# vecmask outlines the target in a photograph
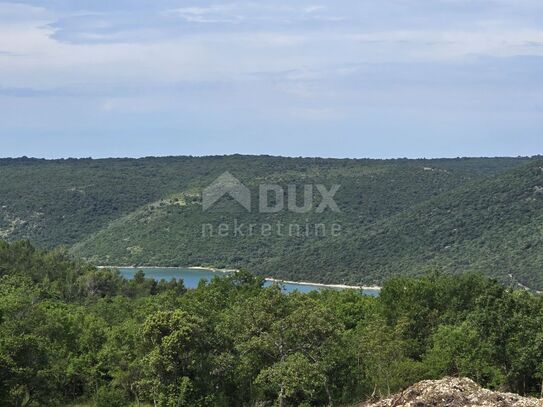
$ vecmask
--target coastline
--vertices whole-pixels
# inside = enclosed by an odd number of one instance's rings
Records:
[[[151,266],[147,265],[135,266],[127,266],[123,265],[119,266],[107,265],[109,266],[94,266],[99,269],[112,268],[117,269],[121,268],[126,269],[145,269],[143,268],[152,269],[191,269],[198,270],[215,272],[226,273],[238,272],[238,269],[223,269],[210,267],[198,266]]]
[[[361,286],[341,284],[330,284],[301,281],[283,280],[270,277],[265,277],[264,280],[268,282],[307,286],[338,289],[351,289],[364,290],[381,291],[381,286]],[[150,266],[144,265],[142,266],[95,266],[98,268],[111,268],[138,269],[142,268],[155,269],[180,269],[180,268],[213,272],[220,273],[234,273],[240,271],[237,269],[223,269],[211,267],[197,266],[188,266],[184,267],[178,266]]]
[[[382,288],[378,286],[359,286],[340,284],[333,284],[317,283],[301,281],[294,281],[277,279],[269,277],[264,279],[267,281],[288,284],[298,285],[320,287],[327,288],[350,289],[367,290],[371,290],[378,291]]]
[[[234,273],[240,271],[237,269],[222,269],[210,267],[198,266],[192,266],[188,267],[185,268],[189,269],[200,270],[216,272],[227,273]]]

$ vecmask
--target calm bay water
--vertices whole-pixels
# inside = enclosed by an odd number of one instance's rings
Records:
[[[214,277],[223,277],[228,275],[228,273],[217,272],[210,270],[183,268],[157,268],[141,267],[140,269],[144,271],[146,278],[151,278],[157,280],[163,279],[167,281],[174,279],[182,279],[186,288],[196,288],[201,280],[209,281]],[[317,290],[328,289],[337,289],[335,288],[327,288],[316,286],[301,284],[283,283],[282,287],[285,292],[290,292],[297,291],[305,293]],[[128,279],[132,278],[137,269],[131,268],[119,268],[121,275]],[[377,296],[379,292],[378,290],[362,290],[365,295]],[[269,286],[274,283],[266,281],[265,286]]]

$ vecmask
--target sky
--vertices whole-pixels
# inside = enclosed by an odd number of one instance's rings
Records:
[[[55,0],[0,2],[0,156],[67,157],[135,157],[157,155],[265,154],[295,156],[352,157],[430,157],[535,155],[543,152],[543,0],[271,0],[263,1],[85,0]]]

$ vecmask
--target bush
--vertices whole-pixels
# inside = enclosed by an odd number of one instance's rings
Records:
[[[123,407],[129,405],[126,395],[123,391],[113,387],[109,387],[105,386],[98,389],[96,393],[95,400],[95,407]]]

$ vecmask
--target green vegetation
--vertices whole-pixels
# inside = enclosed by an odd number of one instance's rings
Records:
[[[499,279],[503,283],[543,290],[541,221],[543,216],[543,163],[540,158],[491,158],[424,160],[350,160],[234,155],[202,158],[186,157],[92,160],[60,160],[0,159],[0,237],[11,241],[26,239],[41,248],[67,247],[71,254],[95,264],[178,266],[201,265],[246,269],[257,274],[290,279],[329,283],[378,284],[393,275],[420,275],[430,269],[453,273],[480,272]],[[260,183],[277,183],[286,189],[289,184],[298,185],[300,193],[303,184],[342,185],[334,198],[342,212],[298,214],[286,211],[270,214],[258,214],[256,194]],[[234,218],[240,224],[326,225],[341,224],[340,236],[268,235],[223,236],[202,234],[202,225],[211,225],[216,232],[221,223],[229,224],[232,231]],[[254,209],[249,213],[226,197],[209,211],[202,212],[200,191],[226,170],[252,189]]]
[[[24,241],[12,244],[0,243],[0,406],[126,406],[130,405],[185,406],[249,406],[259,402],[283,406],[340,405],[394,392],[422,379],[454,375],[468,376],[488,387],[506,389],[524,394],[539,394],[543,377],[543,297],[521,290],[514,291],[478,274],[455,276],[432,273],[420,278],[401,277],[386,281],[380,297],[366,297],[353,290],[284,294],[276,287],[262,288],[262,280],[244,271],[186,291],[181,282],[157,282],[145,279],[141,272],[131,281],[123,280],[115,270],[99,269],[68,259],[63,251],[47,252],[37,250]]]

